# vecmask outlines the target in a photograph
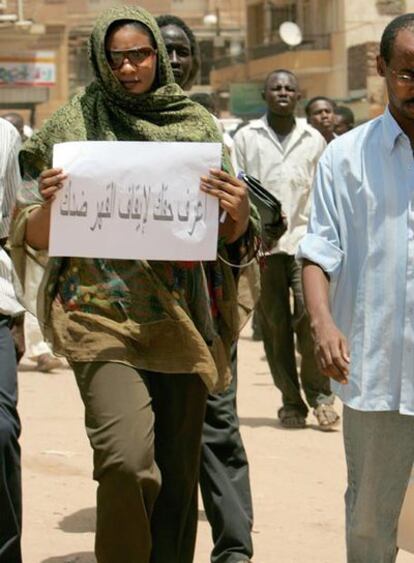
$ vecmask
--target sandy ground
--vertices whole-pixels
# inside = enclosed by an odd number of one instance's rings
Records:
[[[255,517],[253,536],[255,550],[254,563],[337,563],[345,561],[343,496],[345,485],[345,470],[340,429],[327,433],[319,432],[311,415],[307,429],[294,431],[281,428],[276,421],[276,413],[280,403],[279,394],[273,386],[261,344],[249,340],[250,330],[246,329],[240,341],[239,354],[239,413],[243,437],[250,461]],[[24,538],[24,563],[91,563],[95,561],[93,553],[96,484],[91,480],[92,458],[84,432],[82,407],[72,374],[68,369],[48,375],[33,372],[29,362],[24,362],[20,372],[20,411],[23,424]],[[210,529],[200,504],[200,518],[195,563],[208,563],[211,546]],[[401,551],[397,563],[414,563],[414,556]]]

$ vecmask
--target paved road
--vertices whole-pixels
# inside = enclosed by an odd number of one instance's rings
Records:
[[[310,416],[308,429],[296,431],[285,430],[278,425],[275,415],[280,404],[279,395],[272,384],[261,343],[251,342],[247,328],[240,341],[239,412],[243,435],[250,460],[255,512],[254,538],[256,563],[340,563],[345,561],[344,544],[343,494],[345,483],[345,471],[340,430],[328,433],[321,433]],[[31,371],[30,363],[24,363],[20,375],[20,411],[24,429],[22,438],[24,491],[24,563],[93,563],[93,537],[95,508],[95,485],[91,478],[91,453],[84,433],[82,407],[71,372],[66,370],[50,374],[42,374]],[[208,563],[211,544],[209,527],[201,507],[195,563]],[[397,563],[414,563],[414,555],[401,552]]]

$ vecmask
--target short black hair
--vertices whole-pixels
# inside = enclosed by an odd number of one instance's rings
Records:
[[[394,44],[397,35],[401,30],[406,29],[414,33],[414,13],[408,13],[397,17],[390,22],[385,28],[381,38],[380,47],[380,55],[384,60],[387,65],[390,63]]]
[[[192,55],[198,54],[198,44],[195,36],[193,32],[187,24],[180,18],[176,16],[169,14],[159,15],[155,18],[159,28],[164,27],[171,25],[177,26],[182,29],[188,38],[190,43]]]
[[[22,126],[23,128],[24,124],[24,120],[22,115],[16,112],[7,112],[7,113],[0,116],[1,117],[9,121],[13,121],[13,122]]]
[[[164,14],[158,16],[155,18],[159,28],[168,27],[166,26],[172,25],[177,27],[181,29],[186,35],[189,41],[191,50],[191,54],[193,59],[193,66],[190,74],[190,78],[189,82],[193,82],[197,74],[200,67],[201,62],[200,57],[200,51],[198,42],[193,32],[190,27],[186,24],[184,20],[174,15],[170,14]]]
[[[337,106],[334,111],[335,115],[337,115],[343,117],[346,122],[352,125],[355,123],[355,118],[354,114],[350,108],[345,106]]]
[[[332,107],[332,108],[334,112],[336,108],[336,104],[335,101],[328,97],[324,96],[315,96],[308,101],[305,107],[305,113],[309,118],[310,114],[311,107],[315,102],[320,101],[324,101],[329,103]]]
[[[299,87],[297,76],[291,71],[287,69],[280,68],[272,71],[268,74],[265,80],[264,85],[264,90],[266,90],[269,80],[273,75],[282,74],[287,74],[294,78],[295,82]]]

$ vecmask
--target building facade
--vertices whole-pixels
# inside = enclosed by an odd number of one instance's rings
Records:
[[[182,17],[195,32],[200,44],[202,59],[202,68],[195,88],[215,92],[221,101],[221,107],[243,117],[251,117],[261,109],[260,89],[267,74],[277,68],[287,68],[298,74],[304,98],[325,95],[351,105],[360,120],[381,112],[386,100],[383,82],[376,74],[375,60],[380,36],[385,25],[398,14],[414,11],[414,0],[364,0],[362,9],[360,0],[138,0],[0,0],[0,113],[10,109],[22,111],[37,126],[81,87],[85,86],[92,78],[87,55],[87,40],[98,13],[111,6],[138,3],[155,14],[172,13]],[[297,47],[289,47],[279,36],[279,25],[286,21],[296,22],[302,32],[303,40]],[[40,80],[45,73],[47,80]]]
[[[26,119],[31,119],[33,125],[38,126],[79,88],[85,86],[92,78],[87,55],[87,40],[96,18],[101,11],[109,7],[119,5],[140,5],[156,15],[170,13],[181,16],[195,32],[199,41],[202,55],[202,66],[198,82],[203,89],[210,89],[210,74],[215,58],[221,57],[228,52],[243,52],[246,33],[244,0],[147,0],[132,1],[126,0],[0,0],[0,114],[10,109],[18,110],[25,114]],[[36,72],[31,69],[47,68],[47,60],[53,58],[54,73],[47,83],[28,79]]]
[[[286,68],[295,72],[299,78],[304,98],[310,98],[316,95],[325,95],[352,106],[359,119],[365,119],[380,113],[386,101],[383,81],[377,76],[375,63],[380,37],[385,26],[394,17],[400,14],[414,11],[414,1],[409,0],[351,0],[246,0],[247,25],[246,36],[246,49],[242,59],[229,66],[218,61],[211,76],[211,84],[217,92],[231,91],[235,86],[256,83],[259,89],[269,72],[278,68]],[[296,22],[302,33],[303,39],[299,46],[290,47],[282,41],[278,31],[280,24],[285,21]]]

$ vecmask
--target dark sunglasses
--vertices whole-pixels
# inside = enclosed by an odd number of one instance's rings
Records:
[[[132,66],[138,66],[143,63],[148,59],[156,55],[157,51],[153,47],[149,46],[145,46],[143,47],[139,47],[126,50],[107,50],[107,56],[108,62],[112,69],[120,69],[123,63],[126,57]]]

